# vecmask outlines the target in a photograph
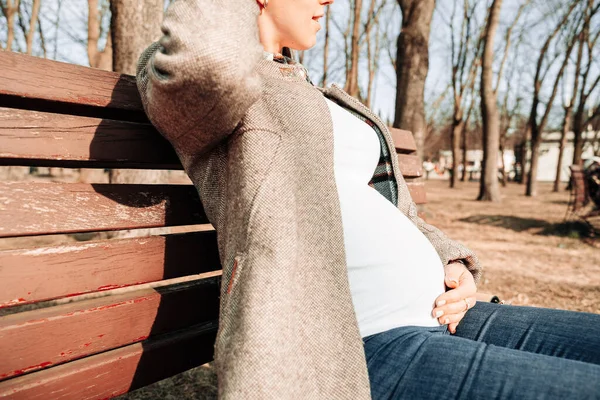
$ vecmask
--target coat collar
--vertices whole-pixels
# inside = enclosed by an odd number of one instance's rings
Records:
[[[284,76],[292,77],[293,76],[297,77],[308,82],[315,87],[308,74],[308,70],[300,63],[291,58],[284,55],[280,53],[274,53],[263,50],[263,60],[267,62],[272,65],[276,65],[279,69],[280,73]]]

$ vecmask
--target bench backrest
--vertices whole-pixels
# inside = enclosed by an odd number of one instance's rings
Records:
[[[570,180],[571,192],[572,194],[571,199],[572,197],[571,203],[572,211],[576,212],[588,204],[590,200],[587,189],[585,179],[585,174],[582,166],[578,165],[571,165],[569,168],[571,173]]]
[[[32,237],[24,247],[0,252],[0,397],[19,398],[51,398],[54,392],[65,398],[92,399],[112,397],[211,361],[217,327],[219,289],[221,272],[214,230],[207,220],[194,187],[188,184],[98,184],[42,182],[0,182],[0,238]],[[0,165],[76,168],[182,169],[170,144],[154,130],[144,114],[134,77],[0,51]],[[425,193],[414,141],[410,132],[392,129],[401,167],[416,203],[425,203]],[[175,233],[68,243],[41,247],[35,245],[36,238],[51,235],[168,227],[174,228]]]

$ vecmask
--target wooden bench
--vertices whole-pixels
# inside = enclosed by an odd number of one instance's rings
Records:
[[[565,220],[572,218],[574,216],[585,222],[589,227],[592,233],[598,235],[600,234],[600,210],[591,208],[592,203],[589,194],[586,181],[585,173],[582,166],[578,165],[571,165],[569,168],[571,173],[570,180],[570,198],[565,217]]]
[[[215,232],[208,223],[194,187],[190,184],[98,184],[42,182],[0,182],[0,238],[31,237],[31,243],[48,235],[169,227],[186,232],[40,246],[29,245],[0,252],[0,397],[19,399],[97,399],[113,397],[211,361],[218,320],[220,269]],[[178,159],[168,143],[152,127],[143,112],[134,77],[0,51],[0,165],[73,168],[181,169]],[[401,167],[415,201],[420,204],[425,202],[424,184],[418,180],[422,173],[411,132],[392,129]]]

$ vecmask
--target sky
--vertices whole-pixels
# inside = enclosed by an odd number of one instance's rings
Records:
[[[45,34],[49,58],[72,63],[87,65],[86,41],[87,31],[87,0],[43,0],[41,14],[42,28]],[[450,79],[451,70],[450,53],[450,32],[449,23],[452,15],[454,0],[438,0],[432,22],[430,45],[430,68],[426,83],[426,103],[430,104],[447,89]],[[387,22],[383,28],[387,32],[389,52],[384,48],[379,56],[380,67],[374,83],[374,99],[371,108],[385,120],[393,121],[395,102],[396,83],[395,72],[390,61],[390,52],[395,58],[397,38],[401,23],[401,13],[396,0],[388,0],[380,19]],[[501,82],[499,93],[505,90],[508,79],[514,82],[521,79],[527,82],[531,81],[536,60],[535,54],[547,31],[547,25],[539,25],[540,12],[548,12],[551,20],[558,20],[556,9],[560,8],[561,0],[532,0],[541,3],[523,16],[522,20],[533,28],[522,33],[524,39],[518,46],[519,57],[514,69],[507,68],[506,79]],[[346,27],[350,0],[337,0],[330,6],[333,20],[331,37],[333,42],[329,54],[331,70],[338,70],[330,73],[328,85],[335,82],[343,86],[345,78],[342,72],[344,62],[343,45],[337,26]],[[317,35],[317,44],[305,53],[304,63],[307,67],[314,83],[318,83],[321,79],[324,35],[326,29],[321,29]],[[503,36],[508,26],[513,19],[519,6],[523,0],[505,0],[496,41],[496,69],[503,51]],[[359,77],[362,87],[366,87],[367,70],[363,56]],[[6,35],[6,21],[0,17],[0,41],[4,42]],[[481,21],[484,19],[487,0],[483,0],[476,17]],[[365,0],[363,16],[364,20],[369,2]],[[57,14],[59,18],[59,30],[55,29]],[[21,0],[25,6],[33,0]],[[33,52],[41,55],[39,46]],[[432,109],[428,106],[425,113],[431,113]],[[447,101],[451,101],[451,96],[446,96]],[[523,102],[524,110],[528,103]]]

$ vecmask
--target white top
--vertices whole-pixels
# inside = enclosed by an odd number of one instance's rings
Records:
[[[400,326],[439,326],[437,319],[431,316],[435,299],[445,291],[443,267],[435,248],[410,219],[375,189],[368,185],[378,163],[380,154],[380,143],[376,132],[371,127],[331,100],[325,98],[330,110],[333,122],[335,179],[339,193],[349,280],[353,303],[362,338]]]

